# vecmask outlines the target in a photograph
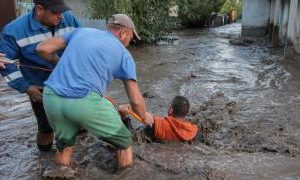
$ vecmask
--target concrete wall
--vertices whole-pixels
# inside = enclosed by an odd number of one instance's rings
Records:
[[[298,21],[300,20],[298,14],[299,14],[298,11],[299,10],[298,7],[299,3],[298,0],[291,0],[290,3],[290,9],[288,25],[288,35],[287,33],[288,39],[288,43],[293,45],[295,48],[296,52],[300,53],[299,48],[300,50],[299,44],[300,46],[299,39],[297,38],[298,34],[299,25]]]
[[[81,17],[81,18],[85,17],[89,17],[88,9],[90,4],[91,0],[65,0],[66,3],[71,7],[73,12],[76,16],[77,17]]]
[[[266,0],[244,0],[243,3],[243,13],[242,18],[243,16],[242,23],[242,36],[262,36],[266,34],[267,29],[269,22],[271,5],[270,1]]]
[[[295,42],[294,46],[295,50],[299,55],[300,53],[300,2],[298,1],[297,13],[296,26],[296,33],[295,31],[296,35],[295,41],[294,44]]]
[[[299,24],[300,16],[300,5],[299,0],[287,0],[285,1],[281,1],[280,3],[281,9],[279,15],[279,25],[278,23],[279,29],[279,37],[280,41],[284,44],[285,48],[285,56],[289,56],[287,57],[293,56],[293,51],[294,51],[299,54],[300,52],[300,41],[299,36],[300,22]]]
[[[279,16],[279,25],[278,23],[279,29],[279,36],[281,41],[285,43],[287,36],[288,27],[289,15],[289,10],[290,4],[289,6],[289,1],[281,1],[281,6]]]
[[[242,36],[264,36],[268,33],[270,40],[276,45],[284,45],[285,49],[285,55],[289,56],[295,52],[300,55],[300,0],[244,0],[244,4],[242,26]]]
[[[298,1],[298,5],[297,10],[298,8],[297,13],[297,24],[296,27],[297,25],[296,34],[296,38],[299,42],[300,40],[300,4]]]

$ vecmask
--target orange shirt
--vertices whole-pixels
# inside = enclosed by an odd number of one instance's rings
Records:
[[[154,130],[154,137],[158,140],[173,140],[188,141],[193,139],[196,135],[198,130],[197,125],[190,123],[183,119],[178,119],[171,116],[168,116],[163,118],[159,117],[155,117],[154,120],[155,127]]]

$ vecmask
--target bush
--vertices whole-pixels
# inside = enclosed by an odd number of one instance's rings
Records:
[[[226,14],[231,11],[236,11],[237,13],[237,17],[240,18],[241,18],[242,12],[242,1],[240,0],[241,1],[231,0],[226,0],[226,1],[222,7],[220,11],[220,13]]]
[[[91,4],[92,16],[94,18],[108,19],[112,14],[121,13],[127,14],[132,18],[141,37],[143,42],[147,42],[149,43],[154,42],[155,38],[164,36],[171,32],[175,28],[179,27],[179,23],[178,19],[169,17],[170,0],[143,0],[145,1],[139,0],[92,0]]]
[[[134,22],[141,37],[143,42],[152,43],[156,39],[168,35],[172,30],[177,28],[182,25],[189,26],[200,26],[205,24],[205,23],[210,17],[213,12],[219,12],[226,0],[92,0],[91,5],[91,13],[93,18],[98,18],[105,19],[109,18],[113,14],[122,13],[126,14],[130,16]],[[178,17],[169,17],[169,11],[170,7],[176,5],[174,4],[178,5],[179,11]]]
[[[188,26],[201,26],[205,24],[210,17],[213,12],[219,12],[226,0],[177,0],[176,2],[179,6],[179,17],[182,22],[183,25]]]

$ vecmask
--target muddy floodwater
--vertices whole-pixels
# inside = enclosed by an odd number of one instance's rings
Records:
[[[137,62],[138,79],[141,90],[147,97],[148,110],[157,115],[166,115],[168,104],[175,95],[185,95],[191,102],[191,112],[188,118],[201,128],[196,140],[192,143],[134,143],[135,164],[131,170],[118,174],[113,173],[116,162],[114,150],[106,144],[87,134],[82,134],[78,138],[73,157],[77,173],[76,179],[250,179],[300,179],[300,61],[282,58],[283,51],[282,47],[275,47],[261,39],[252,42],[247,46],[235,46],[230,44],[229,40],[240,36],[241,24],[232,24],[226,26],[209,29],[192,29],[179,32],[179,40],[172,45],[158,46],[148,46],[130,49]],[[54,152],[41,153],[36,149],[35,140],[37,126],[27,97],[17,93],[7,87],[3,79],[0,79],[0,179],[43,179],[42,173],[49,165]],[[117,80],[109,87],[108,94],[114,97],[121,103],[126,103],[127,99],[121,83]]]

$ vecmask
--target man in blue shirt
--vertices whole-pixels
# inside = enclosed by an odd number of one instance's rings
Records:
[[[80,25],[73,15],[65,11],[71,10],[62,0],[33,0],[34,4],[33,10],[29,13],[16,19],[4,27],[0,37],[0,53],[5,54],[8,59],[14,60],[19,59],[19,61],[23,66],[19,68],[14,64],[5,64],[5,69],[3,63],[0,64],[0,72],[10,87],[22,93],[27,93],[30,99],[32,107],[38,122],[37,147],[42,151],[49,151],[51,148],[53,140],[53,131],[49,124],[43,108],[42,97],[43,82],[47,79],[51,72],[29,68],[25,66],[31,66],[48,69],[53,69],[55,65],[44,61],[35,51],[36,45],[40,42],[55,36],[58,36],[71,31]]]
[[[65,165],[70,165],[71,156],[75,142],[77,131],[81,127],[87,130],[97,137],[113,145],[117,148],[118,168],[125,168],[133,162],[133,155],[130,145],[132,141],[130,132],[123,123],[118,113],[111,102],[104,97],[108,84],[114,79],[120,79],[122,80],[132,108],[144,121],[145,124],[152,126],[153,122],[153,118],[151,114],[146,112],[146,107],[145,102],[140,92],[137,82],[135,63],[131,55],[124,46],[128,46],[134,35],[139,38],[132,20],[126,14],[116,14],[109,19],[107,27],[108,31],[101,31],[96,29],[86,28],[79,28],[70,33],[65,34],[61,37],[55,37],[39,44],[37,50],[47,61],[54,63],[58,63],[55,69],[48,79],[45,83],[46,86],[43,94],[45,110],[48,116],[50,125],[53,127],[55,133],[56,145],[59,151],[56,154],[56,162]],[[65,48],[64,53],[59,60],[56,52]]]

